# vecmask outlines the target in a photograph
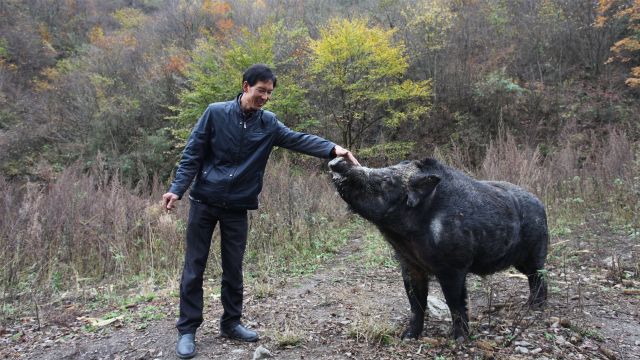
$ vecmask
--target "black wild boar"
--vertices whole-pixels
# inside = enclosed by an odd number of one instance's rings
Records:
[[[469,332],[466,300],[467,294],[465,281],[467,273],[488,275],[512,266],[527,276],[530,292],[528,303],[535,308],[546,304],[547,288],[543,271],[548,245],[548,231],[544,206],[534,195],[511,183],[494,181],[478,181],[433,159],[418,161],[405,161],[390,167],[374,169],[354,165],[340,157],[329,162],[335,185],[340,195],[355,212],[376,225],[393,248],[401,264],[402,274],[412,314],[409,325],[403,333],[401,338],[418,338],[422,333],[427,302],[429,276],[434,275],[440,284],[452,316],[454,339],[459,340],[467,338]]]

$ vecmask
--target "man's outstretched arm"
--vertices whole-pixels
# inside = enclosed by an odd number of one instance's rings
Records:
[[[338,145],[337,145],[333,148],[331,153],[333,157],[344,157],[350,162],[358,166],[360,166],[359,162],[358,161],[352,153],[348,150]]]

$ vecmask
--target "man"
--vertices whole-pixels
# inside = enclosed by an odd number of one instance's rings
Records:
[[[265,167],[273,146],[278,146],[322,158],[342,156],[358,164],[351,152],[323,138],[290,130],[279,121],[273,113],[261,109],[271,97],[277,78],[265,64],[252,65],[243,75],[242,92],[232,101],[210,104],[195,126],[187,142],[173,182],[168,192],[163,195],[163,206],[170,211],[195,178],[189,197],[191,202],[187,231],[185,260],[180,289],[180,315],[176,326],[179,333],[176,354],[181,358],[195,357],[195,334],[203,319],[203,276],[209,252],[212,234],[217,223],[220,222],[222,275],[221,284],[221,300],[223,307],[223,314],[220,321],[220,336],[251,342],[259,340],[257,333],[246,328],[241,323],[243,292],[242,264],[247,240],[247,210],[257,209]]]

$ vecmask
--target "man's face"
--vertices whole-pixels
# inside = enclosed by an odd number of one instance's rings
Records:
[[[270,98],[274,88],[273,82],[269,80],[270,81],[257,81],[254,86],[250,86],[248,82],[245,81],[243,84],[243,95],[241,100],[242,106],[245,111],[253,111],[261,109],[266,103]]]

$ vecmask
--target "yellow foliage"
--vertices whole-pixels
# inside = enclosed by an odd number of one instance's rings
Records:
[[[231,6],[227,1],[213,0],[204,0],[202,4],[202,11],[210,15],[216,16],[221,15],[227,14],[231,10]]]
[[[134,35],[128,34],[124,34],[124,35],[120,37],[121,42],[127,47],[131,47],[133,48],[137,46],[137,40]]]
[[[622,52],[623,53],[635,52],[640,50],[640,41],[629,37],[627,37],[617,42],[611,47],[611,51],[617,54],[618,60],[623,61],[621,62],[626,62],[630,60],[627,56],[622,56]]]
[[[616,13],[616,17],[629,17],[629,20],[634,21],[640,20],[640,0],[635,0],[633,4],[631,6]]]
[[[131,29],[138,28],[144,24],[150,17],[145,14],[140,10],[133,8],[123,8],[116,11],[112,15],[124,29]]]
[[[234,24],[233,20],[229,18],[224,18],[226,19],[220,19],[216,21],[216,27],[222,32],[227,32],[231,30],[233,28]]]
[[[361,19],[350,20],[344,19],[333,19],[321,32],[320,40],[311,41],[311,48],[315,54],[312,70],[316,73],[326,73],[325,79],[336,86],[345,86],[354,79],[360,80],[364,77],[374,78],[402,76],[408,66],[404,52],[404,44],[393,40],[394,30],[386,30],[379,28],[368,28],[365,20]]]
[[[640,78],[632,78],[634,77],[626,79],[625,84],[630,87],[633,88],[640,88]]]
[[[417,2],[412,8],[411,14],[403,14],[410,19],[408,26],[424,29],[424,46],[432,50],[440,49],[445,46],[446,32],[453,27],[454,21],[456,16],[451,10],[446,0],[423,0]]]
[[[598,0],[598,12],[603,14],[609,11],[610,9],[616,1],[617,0]]]
[[[339,128],[345,144],[350,148],[359,146],[363,141],[367,129],[377,123],[392,127],[422,117],[429,109],[429,99],[432,93],[429,80],[420,82],[403,81],[408,65],[403,42],[394,38],[395,31],[376,27],[369,27],[365,19],[332,19],[320,32],[320,37],[310,42],[312,53],[311,71],[317,80],[315,85],[327,102],[334,105],[331,114],[331,119]]]
[[[112,35],[105,35],[103,30],[100,26],[96,26],[91,29],[89,35],[89,39],[91,44],[100,48],[107,49],[111,49],[123,46],[125,47],[134,48],[137,46],[137,40],[134,35],[127,32],[119,32]]]
[[[637,39],[640,34],[640,0],[635,0],[631,2],[627,0],[598,0],[598,12],[596,20],[594,24],[595,27],[603,27],[614,18],[616,22],[623,22],[627,30],[627,36],[617,41],[610,49],[614,55],[605,62],[608,64],[616,60],[622,63],[628,63],[637,65],[639,61],[638,53],[640,50],[640,41]],[[638,88],[640,79],[640,70],[637,66],[631,69],[632,77],[628,78],[625,82],[629,87]]]
[[[633,38],[627,37],[615,43],[613,47],[610,49],[614,52],[619,53],[623,51],[635,52],[636,51],[640,50],[640,41],[637,41],[639,40]]]
[[[560,19],[566,19],[562,10],[558,5],[556,0],[543,0],[538,12],[543,19],[547,19],[553,21],[557,21]]]
[[[38,26],[38,31],[41,37],[45,42],[50,43],[51,41],[51,35],[46,24],[42,23],[41,22]]]
[[[625,84],[630,87],[635,88],[640,88],[640,66],[637,66],[631,69],[631,71],[632,77],[626,79]]]
[[[171,74],[171,73],[183,75],[185,71],[188,62],[188,58],[185,55],[180,54],[176,55],[170,55],[165,66],[165,72]]]
[[[89,39],[92,44],[97,45],[105,38],[104,31],[99,25],[96,25],[90,30],[89,35]]]
[[[41,91],[53,89],[53,85],[54,81],[60,77],[60,72],[57,68],[53,67],[47,67],[39,73],[45,78],[42,80],[38,80],[34,81],[34,86],[36,91]]]

